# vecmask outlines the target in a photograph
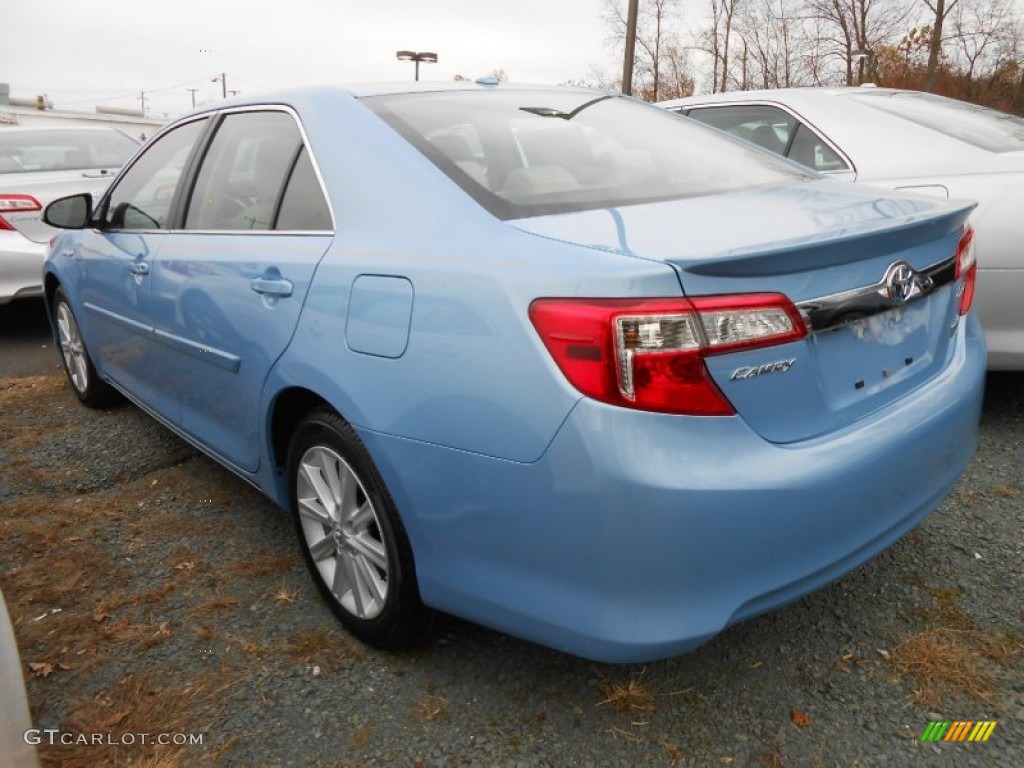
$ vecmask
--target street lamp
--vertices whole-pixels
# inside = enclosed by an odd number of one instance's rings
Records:
[[[216,82],[220,81],[222,86],[222,98],[227,98],[226,77],[226,73],[222,73],[222,74],[211,79],[211,82]]]
[[[438,59],[437,53],[431,52],[416,52],[408,50],[398,50],[396,54],[397,59],[401,61],[413,61],[415,64],[415,80],[419,81],[419,66],[420,62],[431,63],[437,63]]]

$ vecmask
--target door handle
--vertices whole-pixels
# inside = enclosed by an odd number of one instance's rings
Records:
[[[270,278],[262,277],[253,279],[250,284],[252,290],[260,294],[282,297],[291,296],[293,291],[293,285],[291,281],[281,278]]]
[[[135,275],[148,275],[150,272],[150,265],[146,262],[133,262],[129,264],[128,268],[131,273]]]

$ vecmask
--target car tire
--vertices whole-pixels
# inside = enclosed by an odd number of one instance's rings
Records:
[[[58,288],[53,295],[53,323],[64,369],[73,392],[84,405],[94,408],[104,408],[120,402],[120,395],[108,384],[99,378],[88,352],[70,303],[62,288]]]
[[[363,443],[351,427],[333,411],[322,409],[310,413],[298,426],[291,441],[288,458],[291,503],[298,539],[305,561],[324,600],[351,634],[371,646],[392,650],[419,644],[429,639],[435,613],[420,602],[412,550],[393,501]]]

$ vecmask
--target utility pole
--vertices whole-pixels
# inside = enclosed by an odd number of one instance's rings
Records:
[[[200,89],[196,88],[187,88],[191,95],[191,102],[193,110],[196,106],[196,98],[195,94]]]
[[[623,95],[632,95],[632,79],[633,75],[638,11],[638,0],[629,0],[623,69],[622,86]]]
[[[144,117],[145,115],[146,104],[145,101],[145,92],[140,90],[140,95],[138,98],[141,102],[141,110]]]

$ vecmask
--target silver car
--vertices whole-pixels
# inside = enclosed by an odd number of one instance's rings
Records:
[[[975,244],[978,262],[976,307],[987,335],[989,370],[1024,370],[1024,315],[1020,300],[1024,290],[1024,118],[930,94],[902,90],[864,87],[860,88],[809,88],[723,93],[662,102],[662,106],[728,132],[813,169],[840,178],[945,197],[976,199],[980,204],[972,219],[976,232]]]
[[[138,142],[116,129],[87,127],[2,127],[0,131],[0,305],[16,298],[42,294],[41,273],[49,242],[57,231],[42,222],[42,210],[51,200],[75,193],[90,192],[97,196],[105,190],[117,170],[138,149]]]

